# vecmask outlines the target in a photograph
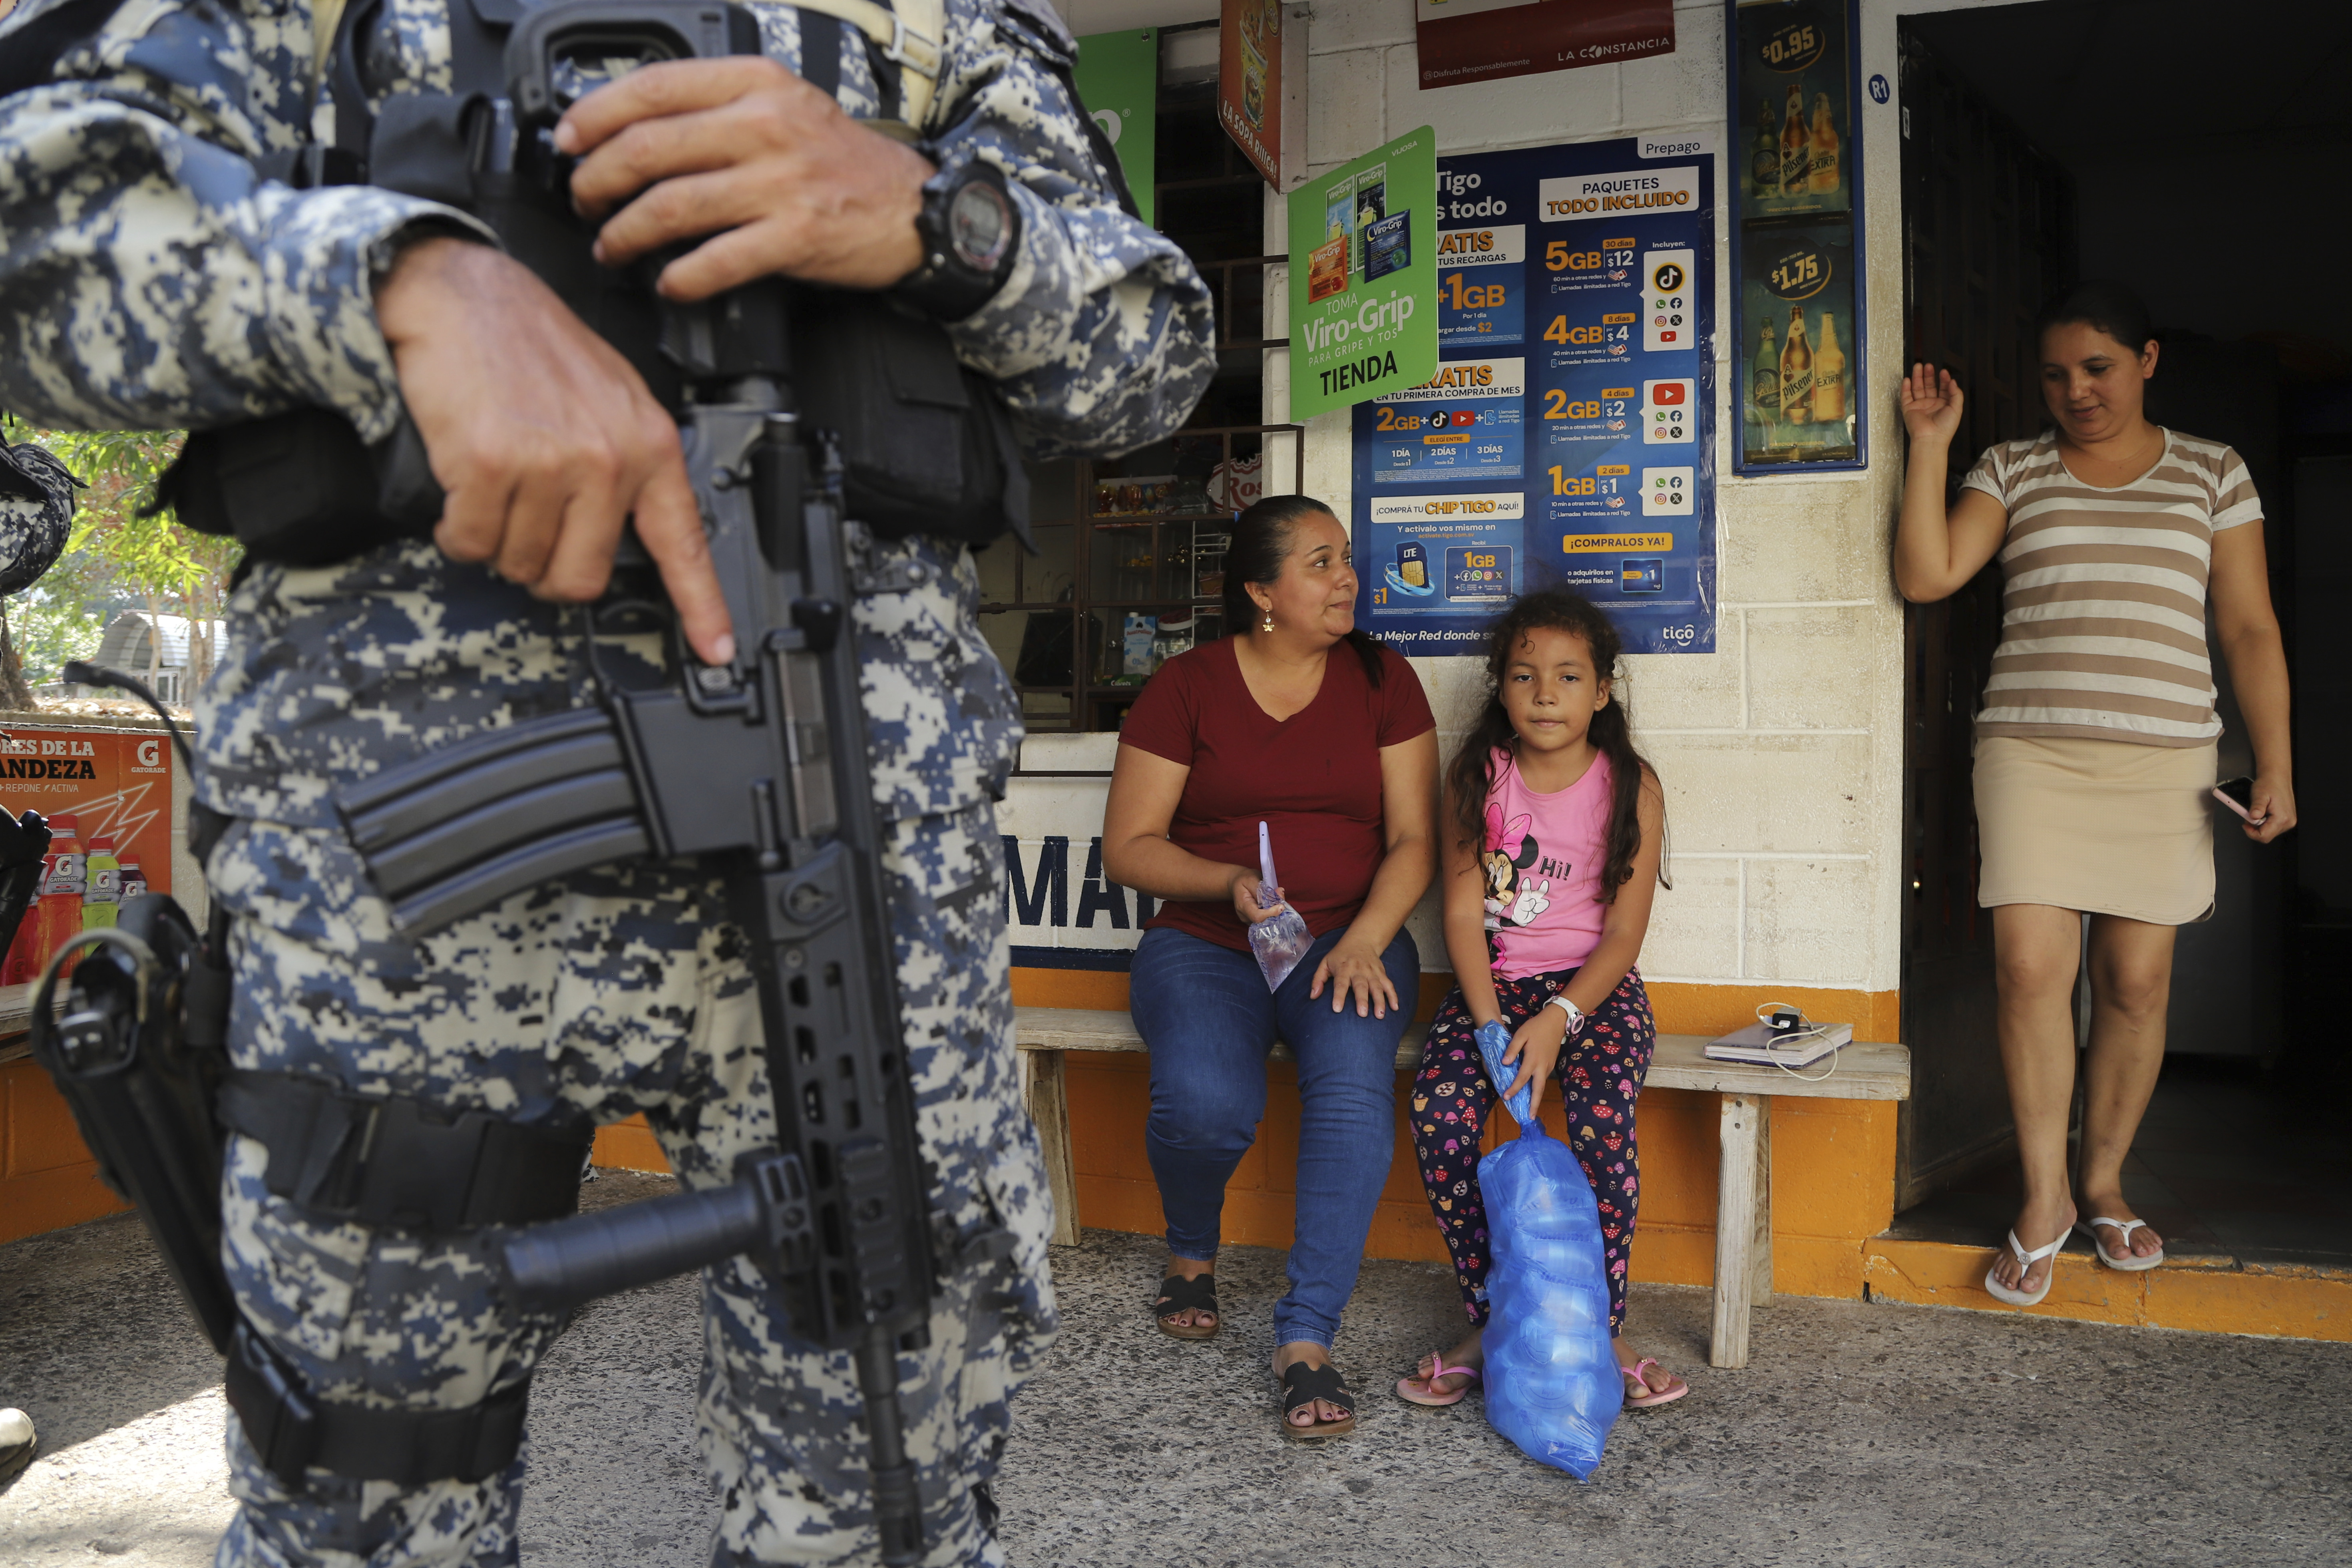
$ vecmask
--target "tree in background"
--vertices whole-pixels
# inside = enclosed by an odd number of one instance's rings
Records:
[[[184,441],[183,432],[68,432],[31,429],[11,420],[14,439],[34,441],[49,450],[86,484],[64,557],[38,585],[0,607],[0,617],[12,617],[25,627],[20,651],[0,643],[0,691],[12,679],[53,679],[65,659],[93,653],[104,629],[104,616],[89,613],[90,603],[133,596],[144,604],[152,628],[149,666],[142,675],[152,686],[160,671],[163,641],[157,617],[171,613],[184,616],[190,632],[190,685],[199,685],[209,676],[214,654],[210,626],[223,615],[230,577],[242,553],[236,541],[199,534],[180,525],[169,508],[156,509],[156,485]],[[0,638],[6,636],[7,618],[0,618]]]

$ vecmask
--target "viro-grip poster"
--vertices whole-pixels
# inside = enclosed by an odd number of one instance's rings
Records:
[[[1707,652],[1715,648],[1715,536],[1711,311],[1715,247],[1711,151],[1633,139],[1454,156],[1438,160],[1435,305],[1441,361],[1428,381],[1358,404],[1354,416],[1354,525],[1360,580],[1359,624],[1410,655],[1476,653],[1494,618],[1517,595],[1554,584],[1576,589],[1609,611],[1632,653]]]

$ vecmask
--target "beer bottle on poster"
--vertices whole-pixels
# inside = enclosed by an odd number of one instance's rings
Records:
[[[1843,423],[1846,417],[1845,357],[1836,337],[1833,315],[1824,310],[1822,318],[1820,344],[1812,358],[1811,416],[1815,423]]]
[[[1817,194],[1834,193],[1839,187],[1841,140],[1833,126],[1829,95],[1824,92],[1816,95],[1811,129],[1808,186],[1811,192]]]
[[[1759,445],[1769,445],[1773,426],[1780,416],[1780,368],[1772,321],[1768,318],[1763,323],[1759,349],[1751,367],[1751,405],[1761,433]]]
[[[1791,425],[1810,424],[1812,416],[1813,357],[1808,342],[1801,304],[1791,308],[1787,340],[1781,353],[1780,385],[1783,418]]]
[[[1781,195],[1798,195],[1805,192],[1810,171],[1811,145],[1810,134],[1805,122],[1802,88],[1793,83],[1789,89],[1786,110],[1781,128],[1779,189]]]
[[[85,930],[115,925],[118,921],[121,898],[121,865],[110,838],[100,835],[90,839],[85,868],[85,883],[82,896],[81,924]]]
[[[1777,194],[1780,182],[1780,155],[1777,128],[1778,123],[1769,99],[1760,100],[1758,136],[1752,157],[1750,181],[1755,196],[1762,197]]]

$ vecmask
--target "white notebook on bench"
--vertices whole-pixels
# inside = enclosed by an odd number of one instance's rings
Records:
[[[1826,1024],[1811,1026],[1788,1036],[1775,1037],[1768,1024],[1759,1022],[1720,1037],[1705,1047],[1705,1054],[1709,1059],[1798,1068],[1809,1066],[1850,1042],[1853,1034],[1851,1024]]]

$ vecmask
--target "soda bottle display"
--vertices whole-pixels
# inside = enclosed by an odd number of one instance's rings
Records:
[[[1783,419],[1791,424],[1809,424],[1812,418],[1813,356],[1806,339],[1803,307],[1792,305],[1787,340],[1781,354],[1780,383]]]
[[[1825,92],[1816,95],[1810,133],[1808,187],[1811,193],[1835,193],[1839,185],[1841,141],[1832,121],[1831,100]]]
[[[1768,318],[1763,323],[1759,349],[1753,363],[1751,374],[1751,403],[1765,442],[1769,443],[1772,426],[1780,415],[1780,357],[1776,351],[1773,323]]]
[[[1832,313],[1824,311],[1822,320],[1820,345],[1812,359],[1811,417],[1817,423],[1842,423],[1846,419],[1845,357],[1837,341]]]
[[[116,925],[121,903],[121,864],[114,852],[111,837],[98,836],[89,840],[81,902],[81,926],[84,930]]]

